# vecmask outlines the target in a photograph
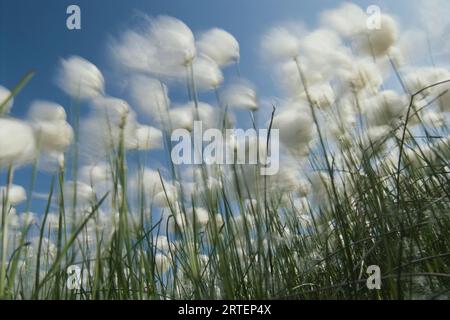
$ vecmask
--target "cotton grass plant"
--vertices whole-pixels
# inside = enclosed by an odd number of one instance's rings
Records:
[[[131,79],[129,89],[134,106],[151,120],[139,123],[140,115],[124,100],[106,95],[105,80],[99,69],[89,61],[75,56],[61,61],[56,83],[71,97],[75,111],[83,101],[91,109],[85,118],[76,117],[71,126],[61,105],[38,100],[31,105],[27,121],[7,117],[14,97],[25,86],[26,77],[11,93],[0,86],[0,166],[7,174],[6,186],[1,187],[1,228],[0,299],[432,299],[449,297],[449,173],[450,145],[448,126],[450,75],[445,68],[416,68],[401,64],[397,23],[391,16],[383,15],[379,31],[367,30],[361,8],[348,4],[323,14],[320,28],[309,32],[290,26],[277,27],[261,38],[267,64],[273,67],[283,94],[264,120],[256,117],[262,106],[254,85],[242,78],[224,86],[222,70],[240,59],[239,44],[233,36],[219,28],[196,35],[182,22],[169,16],[146,20],[142,29],[127,31],[110,45],[120,69]],[[249,112],[253,126],[280,130],[282,166],[275,176],[260,176],[259,165],[193,165],[175,166],[171,160],[171,132],[179,127],[191,131],[195,119],[220,130],[232,127],[235,108]],[[45,169],[51,176],[44,212],[31,213],[36,173]],[[372,264],[380,267],[382,284],[380,290],[368,290],[366,269]],[[25,165],[33,166],[29,189],[14,184],[14,171]],[[170,101],[169,88],[184,83],[190,101],[178,105]],[[199,100],[204,91],[215,91],[217,100],[210,104]],[[23,213],[16,210],[21,202],[26,203]],[[155,159],[154,152],[159,149],[163,155]],[[237,150],[237,142],[228,147]]]

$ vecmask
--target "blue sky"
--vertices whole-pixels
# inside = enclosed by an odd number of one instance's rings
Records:
[[[233,34],[241,44],[241,60],[240,67],[243,75],[255,83],[259,93],[265,96],[275,95],[276,91],[259,54],[259,45],[262,34],[272,26],[288,21],[300,21],[311,28],[315,28],[320,11],[337,7],[342,1],[331,0],[311,1],[289,0],[153,0],[130,0],[126,1],[112,0],[48,0],[42,1],[20,0],[0,0],[0,84],[11,89],[27,71],[33,70],[37,73],[33,79],[15,100],[12,116],[24,117],[31,101],[37,99],[54,101],[64,106],[69,105],[70,99],[56,87],[53,82],[59,59],[71,55],[79,55],[95,63],[105,75],[108,94],[127,99],[126,93],[121,91],[118,79],[108,55],[108,41],[133,25],[141,13],[154,16],[163,14],[173,16],[183,21],[196,33],[214,27],[222,28]],[[416,9],[417,2],[403,0],[397,1],[370,1],[353,1],[364,8],[370,5],[375,4],[404,20],[410,17],[410,13]],[[66,27],[66,8],[73,3],[81,7],[82,30],[69,31]],[[18,173],[18,183],[27,184],[25,177],[30,174],[28,168]],[[49,182],[39,181],[38,185],[43,188]],[[2,184],[4,180],[4,172],[0,177]]]
[[[182,20],[194,31],[201,31],[213,27],[220,27],[232,33],[241,44],[241,68],[245,76],[256,82],[257,86],[265,91],[271,90],[270,79],[261,76],[262,63],[259,58],[258,51],[260,38],[264,31],[274,24],[288,20],[302,21],[307,25],[313,27],[317,21],[317,16],[323,9],[336,7],[340,1],[331,0],[313,1],[284,0],[280,1],[270,0],[232,0],[222,1],[200,0],[191,1],[181,0],[130,0],[126,1],[86,0],[70,1],[60,0],[31,1],[27,0],[0,0],[0,84],[10,88],[31,68],[36,74],[33,80],[16,100],[13,114],[19,116],[25,113],[30,101],[36,98],[54,100],[63,105],[68,104],[68,99],[55,86],[53,80],[59,58],[74,54],[79,55],[93,62],[104,72],[107,83],[107,91],[111,94],[117,94],[114,81],[108,81],[112,68],[111,62],[107,57],[107,45],[110,38],[117,35],[123,30],[129,28],[141,12],[153,16],[164,14],[173,16]],[[66,28],[66,7],[71,4],[80,5],[82,16],[82,30],[70,31]],[[363,7],[375,3],[383,8],[387,7],[381,1],[356,1]],[[395,11],[397,5],[389,4],[389,8]]]

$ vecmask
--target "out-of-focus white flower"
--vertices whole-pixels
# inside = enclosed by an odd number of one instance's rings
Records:
[[[37,254],[39,243],[41,243],[41,255],[47,259],[51,260],[56,258],[58,252],[58,248],[57,247],[53,242],[52,240],[46,237],[41,238],[37,236],[31,239],[32,247],[36,252]]]
[[[296,61],[287,61],[276,65],[275,70],[277,81],[281,89],[287,93],[291,97],[297,97],[304,92],[304,88],[301,81]],[[309,65],[307,65],[302,62],[300,62],[301,67],[305,76],[308,86],[310,86],[321,83],[325,81],[324,74],[318,70],[313,68]]]
[[[326,204],[330,190],[331,184],[331,180],[330,175],[324,172],[312,172],[314,173],[310,174],[309,179],[311,183],[311,188],[315,201],[318,201],[319,204]]]
[[[368,124],[372,126],[380,126],[394,124],[401,117],[406,115],[405,111],[408,103],[404,97],[400,96],[394,91],[387,90],[382,92],[376,96],[370,99],[364,108],[365,108],[364,112],[367,118]]]
[[[281,166],[280,170],[277,174],[273,176],[274,181],[273,186],[278,191],[282,190],[288,193],[292,192],[298,194],[302,197],[306,197],[311,191],[310,183],[301,177],[300,168],[298,168],[293,165],[288,163]]]
[[[17,185],[10,185],[9,190],[8,197],[8,201],[9,205],[14,206],[15,206],[21,203],[26,200],[27,196],[25,189],[21,186]],[[6,186],[2,186],[1,188],[0,186],[0,204],[2,204],[7,193],[7,188]]]
[[[197,47],[199,50],[199,52],[207,56],[215,61],[219,66],[223,66],[228,64],[234,61],[238,61],[240,57],[240,51],[239,44],[235,38],[229,33],[224,30],[218,28],[214,28],[202,34],[197,42]]]
[[[172,108],[169,112],[170,119],[171,123],[173,129],[182,128],[192,132],[193,128],[193,124],[196,119],[197,111],[199,119],[202,123],[203,129],[208,128],[213,128],[217,125],[219,125],[219,115],[212,106],[206,103],[202,102],[198,102],[198,110],[195,109],[195,102],[190,102],[183,106]]]
[[[37,100],[33,101],[28,112],[28,118],[37,121],[66,121],[67,117],[65,109],[60,105],[56,103],[48,101]]]
[[[439,102],[439,106],[442,112],[450,112],[450,88],[448,88],[442,95],[440,95]]]
[[[114,41],[110,48],[112,54],[119,66],[128,71],[135,71],[159,77],[179,79],[185,77],[186,72],[184,68],[194,60],[196,54],[195,41],[191,30],[181,21],[175,18],[166,16],[160,16],[153,19],[147,17],[144,26],[137,31],[126,31],[119,40]]]
[[[169,241],[167,237],[162,235],[160,235],[158,236],[153,238],[153,243],[155,247],[159,250],[163,252],[165,252],[169,251],[170,247],[170,245]]]
[[[139,125],[136,130],[136,149],[141,150],[147,150],[158,149],[162,148],[163,144],[163,136],[162,131],[156,128],[149,126],[143,125]]]
[[[160,177],[160,174],[156,171],[149,168],[144,169],[136,172],[135,176],[132,177],[129,184],[134,193],[138,194],[143,191],[144,192],[144,196],[152,198],[157,194],[164,191],[163,182],[165,187],[169,185],[164,178]]]
[[[61,59],[60,68],[57,77],[57,84],[66,93],[74,98],[85,99],[91,99],[100,95],[103,95],[104,91],[104,77],[98,68],[90,62],[78,56],[72,56],[67,59]]]
[[[52,230],[58,230],[59,228],[59,215],[55,213],[50,213],[47,215],[47,219],[46,223],[48,228]]]
[[[189,107],[174,107],[176,108],[172,108],[169,112],[169,116],[172,128],[174,129],[183,128],[181,129],[186,129],[190,131],[193,129],[194,113],[193,109]]]
[[[357,37],[356,41],[356,45],[359,50],[364,53],[371,56],[379,57],[387,54],[389,50],[396,42],[398,38],[398,27],[396,21],[391,17],[387,15],[382,14],[380,18],[380,28],[364,29],[362,33]]]
[[[413,148],[407,149],[404,151],[405,155],[402,160],[408,165],[415,169],[421,169],[427,167],[430,163],[434,163],[436,159],[436,152],[430,146],[423,145],[417,146]],[[397,155],[395,160],[396,162],[399,156]]]
[[[450,82],[444,82],[450,80],[450,71],[443,68],[420,68],[409,73],[405,78],[405,83],[407,87],[412,94],[416,93],[420,91],[422,96],[426,97],[429,96],[433,96],[430,98],[438,98],[438,104],[442,112],[446,112],[450,111]]]
[[[321,23],[335,30],[341,35],[347,38],[352,38],[356,44],[357,49],[365,54],[377,56],[385,55],[398,39],[398,28],[395,20],[390,16],[385,14],[381,14],[379,27],[369,28],[367,24],[368,18],[364,11],[357,5],[349,3],[345,3],[338,8],[333,10],[325,11],[321,16]]]
[[[143,75],[139,75],[132,78],[130,85],[131,96],[133,101],[139,109],[141,111],[155,120],[155,121],[160,122],[164,117],[170,102],[168,95],[168,88],[158,80]]]
[[[321,15],[321,23],[335,30],[345,37],[350,37],[360,30],[366,26],[367,17],[364,11],[358,6],[354,4],[350,3],[343,3],[339,8],[331,10],[324,11]]]
[[[177,192],[176,187],[170,184],[165,184],[165,192],[164,190],[157,193],[153,196],[153,204],[162,208],[169,208],[171,205],[172,207],[176,205],[177,197]]]
[[[35,129],[38,135],[38,140],[43,150],[62,152],[64,152],[71,143],[72,143],[74,134],[72,127],[68,123],[64,121],[50,122],[39,121],[34,123]]]
[[[150,40],[148,35],[129,30],[121,35],[120,39],[114,41],[110,46],[111,54],[117,63],[123,68],[133,71],[148,72],[152,71],[155,62],[156,48]]]
[[[198,56],[194,61],[193,66],[194,78],[195,84],[197,89],[202,90],[207,90],[214,89],[218,88],[224,79],[223,75],[220,69],[218,64],[213,60],[206,56]]]
[[[64,185],[63,189],[65,198],[71,204],[75,199],[75,194],[76,198],[77,204],[84,204],[88,203],[94,199],[95,192],[91,186],[83,182],[79,181],[76,182],[72,181],[67,181]],[[76,195],[75,193],[76,188]]]
[[[181,21],[175,18],[167,16],[160,16],[151,21],[149,33],[150,38],[153,40],[158,49],[161,58],[165,56],[168,59],[174,59],[178,65],[184,65],[191,62],[194,58],[196,54],[194,35],[188,26]]]
[[[309,151],[309,144],[313,138],[314,134],[314,122],[310,113],[304,106],[298,105],[293,105],[286,108],[274,117],[273,122],[273,128],[279,129],[280,139],[284,146],[290,150],[294,154],[300,156],[306,155]]]
[[[405,76],[405,83],[407,87],[412,94],[422,91],[424,95],[440,92],[444,92],[446,89],[450,88],[450,84],[443,84],[435,86],[426,90],[423,90],[428,87],[436,84],[443,81],[450,80],[450,73],[447,69],[443,68],[419,68],[412,71]]]
[[[365,136],[363,137],[362,144],[363,149],[369,149],[376,152],[383,150],[386,145],[390,133],[392,129],[389,126],[383,125],[381,126],[375,126],[368,129]]]
[[[446,117],[444,113],[434,111],[430,111],[424,112],[422,115],[422,119],[425,124],[431,127],[439,128],[444,126],[446,122]]]
[[[39,156],[39,160],[37,164],[38,165],[38,169],[45,172],[55,172],[61,168],[65,167],[65,155],[61,152],[48,151],[41,153]]]
[[[193,208],[189,210],[188,209],[187,215],[188,219],[195,222],[197,226],[201,227],[205,227],[208,224],[209,220],[209,214],[207,210],[203,208],[199,207],[194,208],[196,209]]]
[[[40,146],[43,150],[48,152],[63,153],[73,140],[74,134],[72,127],[66,122],[66,114],[63,107],[55,103],[43,101],[36,101],[31,105],[29,113],[29,118],[36,132],[37,138]]]
[[[348,87],[354,90],[359,91],[366,89],[371,91],[373,93],[378,92],[379,88],[383,82],[383,78],[377,66],[373,62],[366,59],[356,61],[356,62],[350,66],[346,66],[342,68],[338,71],[338,74]]]
[[[109,180],[111,176],[111,170],[109,166],[105,163],[97,163],[99,164],[83,166],[80,170],[79,172],[80,180],[88,184],[91,184],[91,182],[94,184],[105,181]]]
[[[123,143],[125,149],[132,149],[136,147],[136,130],[138,125],[136,119],[136,115],[125,100],[111,97],[102,97],[93,100],[93,108],[90,115],[80,123],[80,132],[83,150],[86,155],[95,159],[106,155],[110,152],[111,148],[118,148],[123,134]]]
[[[22,226],[29,226],[32,224],[36,223],[36,214],[32,212],[27,212],[19,214],[19,219],[21,223]]]
[[[309,96],[314,106],[320,108],[326,108],[332,105],[335,100],[335,96],[333,88],[331,87],[329,83],[324,83],[326,84],[321,84],[308,87]],[[304,91],[300,96],[301,99],[308,102],[307,97]]]
[[[162,274],[168,271],[170,267],[170,260],[168,256],[162,253],[156,253],[155,257],[154,258],[155,262],[155,266],[156,270],[159,274]]]
[[[257,95],[253,85],[248,82],[244,81],[240,81],[236,83],[229,86],[223,90],[220,96],[221,103],[225,106],[253,110],[258,110],[258,104]]]
[[[7,209],[6,219],[6,223],[10,228],[17,229],[19,226],[20,228],[20,220],[17,214],[17,212],[15,208],[11,207],[12,208]],[[0,214],[2,214],[2,210],[0,207]],[[1,196],[0,198],[1,200]]]
[[[286,28],[282,27],[277,27],[272,29],[263,37],[262,44],[262,48],[265,53],[271,57],[277,59],[284,60],[293,59],[297,57],[300,53],[300,39],[292,32]]]
[[[10,96],[11,92],[6,88],[0,85],[0,105],[2,105],[7,99]],[[15,99],[11,98],[8,103],[3,106],[3,110],[1,110],[3,113],[4,114],[8,114],[13,106],[14,100]]]
[[[351,53],[349,49],[344,46],[338,34],[334,30],[323,28],[321,28],[309,33],[301,39],[301,47],[300,49],[301,53],[300,60],[306,63],[309,69],[316,70],[320,72],[325,78],[329,78],[335,71],[338,66],[345,65],[351,65],[352,63]]]
[[[28,123],[13,119],[0,118],[0,168],[25,164],[31,162],[36,156],[36,144],[34,132],[32,128]]]

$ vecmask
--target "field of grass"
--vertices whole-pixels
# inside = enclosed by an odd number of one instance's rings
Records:
[[[170,133],[179,123],[169,102],[158,110],[160,137],[166,159],[164,165],[149,168],[153,161],[146,153],[151,147],[130,146],[129,133],[132,111],[117,101],[109,101],[115,108],[96,108],[96,119],[104,119],[105,127],[99,124],[105,149],[92,163],[83,162],[84,118],[71,118],[69,143],[61,142],[47,131],[41,114],[24,122],[43,125],[36,130],[36,148],[41,155],[55,151],[64,155],[51,175],[50,188],[45,192],[46,210],[31,215],[36,174],[41,170],[40,157],[15,162],[5,150],[0,150],[0,170],[8,175],[5,187],[1,188],[0,263],[0,299],[364,299],[450,299],[450,143],[447,115],[450,78],[440,75],[418,87],[413,85],[388,48],[374,47],[370,60],[384,60],[402,89],[396,92],[386,90],[392,83],[382,82],[368,89],[360,70],[349,86],[334,92],[332,102],[323,104],[322,87],[318,91],[303,53],[285,59],[294,70],[292,106],[285,107],[274,104],[272,113],[266,122],[253,125],[280,131],[282,159],[279,173],[274,176],[260,176],[260,165],[194,165],[184,168],[172,164]],[[188,58],[181,68],[187,71],[186,85],[192,102],[193,119],[203,119],[205,112],[199,100],[195,64]],[[14,183],[14,172],[26,165],[33,168],[25,197]],[[224,105],[219,86],[213,85],[218,97],[215,112],[220,115],[221,128],[232,126],[226,121],[234,110]],[[369,290],[367,268],[372,265],[380,267],[381,289]],[[1,127],[14,120],[6,115],[9,101],[3,101],[0,109],[0,146],[9,146]],[[8,97],[18,96],[32,79],[32,73],[23,79]],[[77,114],[78,96],[85,94],[79,79],[70,112]],[[248,110],[246,116],[257,120],[258,110]],[[16,212],[15,205],[26,202],[24,213]],[[437,114],[441,123],[434,122]]]

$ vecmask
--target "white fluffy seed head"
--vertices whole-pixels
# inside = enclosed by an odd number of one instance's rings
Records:
[[[321,15],[321,23],[337,31],[341,35],[345,37],[349,37],[354,36],[355,32],[359,32],[366,25],[367,17],[364,11],[358,6],[354,4],[350,3],[344,3],[338,8],[332,10],[324,11]]]
[[[366,59],[362,59],[351,65],[343,67],[338,72],[339,77],[343,80],[345,86],[350,88],[358,92],[363,90],[367,90],[374,93],[378,92],[379,88],[383,82],[383,78],[381,73],[378,67],[371,61]]]
[[[380,28],[365,29],[356,39],[356,46],[361,52],[370,56],[379,57],[388,54],[391,47],[397,42],[398,36],[398,27],[396,21],[390,16],[382,14],[380,18]]]
[[[314,122],[310,113],[303,105],[290,105],[274,117],[273,122],[273,128],[279,129],[280,139],[281,143],[293,153],[298,156],[305,156],[309,151],[309,145],[314,136]]]
[[[194,61],[193,66],[194,78],[195,84],[197,89],[202,90],[209,90],[217,88],[220,86],[224,79],[223,75],[218,65],[215,61],[210,58],[206,56],[198,56]]]
[[[220,66],[224,66],[234,61],[238,61],[240,57],[240,50],[238,41],[234,37],[234,36],[222,29],[214,28],[206,32],[201,35],[197,43],[197,47],[200,53],[205,55],[212,59]]]
[[[248,82],[244,81],[240,81],[227,87],[223,90],[220,96],[220,100],[223,105],[229,107],[234,108],[238,108],[252,110],[258,110],[258,101],[256,92],[252,84]]]
[[[39,144],[42,150],[46,152],[64,153],[68,146],[73,142],[74,133],[72,128],[66,121],[66,113],[63,107],[53,102],[41,101],[36,101],[32,103],[28,116],[35,130]]]
[[[67,59],[61,59],[60,66],[57,77],[57,84],[62,90],[72,97],[78,99],[91,99],[104,94],[104,77],[98,68],[90,62],[78,56],[72,56]]]
[[[141,150],[147,150],[158,149],[162,148],[163,144],[163,135],[162,131],[156,128],[149,126],[143,125],[139,125],[136,130],[136,149]]]
[[[21,203],[27,199],[27,195],[25,190],[22,186],[16,185],[11,185],[9,188],[9,191],[7,191],[8,188],[5,186],[0,187],[0,203],[3,203],[4,198],[8,192],[8,201],[9,205],[15,206]]]
[[[174,58],[178,64],[183,65],[191,62],[194,58],[196,54],[195,42],[193,33],[187,25],[181,21],[175,18],[167,16],[160,16],[151,21],[149,35],[156,45],[161,56],[167,55],[167,58]]]
[[[13,119],[4,118],[0,118],[0,168],[3,168],[11,166],[15,166],[29,163],[34,159],[37,153],[36,143],[34,131],[32,127],[28,123]]]
[[[209,220],[209,214],[207,210],[203,208],[199,207],[192,209],[190,213],[188,213],[188,217],[191,219],[194,219],[195,223],[200,227],[204,227],[208,224]]]
[[[157,206],[161,208],[170,208],[170,206],[174,206],[177,200],[177,192],[176,187],[170,184],[166,184],[164,187],[165,191],[161,191],[155,194],[152,199],[152,203]]]
[[[277,27],[272,29],[263,37],[262,44],[262,48],[265,54],[272,58],[276,59],[285,60],[296,58],[300,52],[300,46],[301,44],[299,38],[292,32],[286,28],[282,27]]]
[[[446,121],[446,117],[444,113],[438,112],[431,110],[430,111],[424,112],[422,115],[422,119],[425,124],[431,127],[439,128],[444,126]]]
[[[164,187],[169,185],[164,178],[160,177],[160,175],[158,171],[148,168],[138,171],[132,178],[129,184],[131,189],[135,194],[139,194],[142,192],[147,197],[153,199],[155,195],[161,192],[164,192]]]
[[[193,130],[194,121],[196,118],[197,113],[194,102],[190,102],[185,105],[178,107],[173,108],[169,111],[169,115],[172,127],[172,129],[179,129],[177,128],[185,129],[189,131]],[[212,106],[206,103],[202,102],[198,102],[198,115],[199,119],[202,123],[203,129],[208,128],[213,128],[220,123],[217,122],[220,120],[218,114]]]
[[[398,119],[403,116],[406,116],[405,110],[407,106],[407,102],[405,97],[399,96],[395,91],[387,90],[382,92],[376,96],[370,99],[364,108],[365,108],[364,112],[366,115],[369,126],[381,126],[395,124]]]
[[[33,123],[36,132],[39,145],[43,151],[56,152],[63,153],[71,144],[73,142],[74,134],[72,127],[67,122],[63,121],[57,121],[53,122],[47,121],[38,121]]]
[[[153,238],[153,245],[159,250],[163,252],[168,252],[170,248],[170,244],[168,239],[166,236],[160,235],[158,236]]]
[[[136,148],[136,129],[138,125],[136,119],[136,115],[126,101],[112,97],[100,97],[92,100],[92,112],[81,124],[81,137],[80,141],[85,142],[82,146],[86,154],[95,158],[101,156],[107,155],[112,147],[118,147],[123,132],[124,146],[127,150]]]
[[[84,204],[94,200],[95,192],[91,186],[83,182],[79,181],[67,181],[64,185],[63,189],[67,202],[72,203],[76,200],[78,204]],[[75,195],[77,196],[75,200]],[[75,193],[76,190],[76,194]]]
[[[130,83],[130,91],[132,99],[136,106],[144,113],[149,116],[157,122],[161,121],[162,118],[166,112],[168,105],[170,105],[170,101],[168,95],[168,88],[158,80],[142,75],[134,76]]]
[[[105,163],[100,163],[96,164],[83,166],[80,170],[79,177],[80,175],[80,180],[88,184],[95,184],[109,180],[111,177],[111,168]]]
[[[437,84],[446,80],[450,80],[450,73],[447,69],[443,68],[430,68],[427,67],[423,68],[419,68],[412,71],[405,76],[405,83],[409,91],[414,94],[420,91],[422,92],[422,95],[439,94],[450,88],[450,83],[445,83],[438,85]],[[434,85],[437,85],[435,87],[427,88]]]
[[[155,266],[156,270],[159,274],[162,274],[168,271],[170,267],[170,260],[168,256],[162,253],[156,253],[156,254],[154,257]]]
[[[314,106],[320,108],[325,108],[329,107],[334,103],[335,99],[335,94],[333,89],[328,82],[323,84],[315,85],[308,88],[309,96]],[[300,97],[303,101],[308,102],[307,96],[305,92],[300,94]]]
[[[28,118],[34,121],[64,121],[68,118],[64,108],[60,105],[56,103],[48,101],[36,100],[30,106],[28,113]]]

